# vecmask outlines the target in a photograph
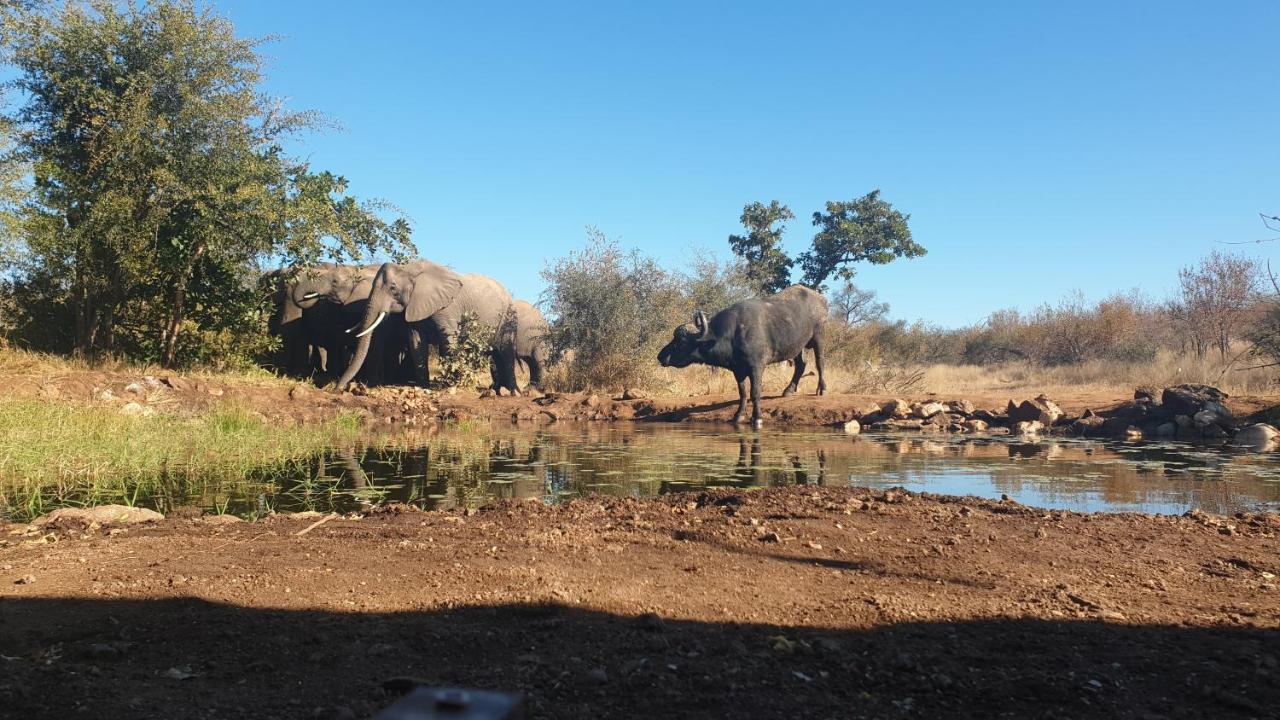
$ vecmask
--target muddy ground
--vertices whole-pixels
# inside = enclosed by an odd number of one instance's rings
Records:
[[[168,374],[146,375],[121,371],[79,370],[58,375],[40,374],[7,376],[0,384],[0,396],[94,403],[122,409],[131,402],[147,412],[196,413],[227,405],[242,406],[277,421],[306,424],[329,420],[344,412],[364,415],[369,426],[389,429],[426,426],[444,421],[469,420],[533,423],[568,421],[697,421],[728,422],[737,407],[737,395],[624,398],[622,394],[563,393],[547,397],[480,397],[476,391],[437,392],[420,388],[387,386],[340,393],[301,383]],[[783,398],[775,393],[763,397],[762,410],[766,424],[777,427],[839,425],[892,398],[884,395],[832,394],[820,397],[806,393]],[[1051,398],[1070,416],[1078,416],[1088,409],[1103,412],[1133,398],[1132,392],[1085,389]],[[1009,400],[1024,401],[1025,395],[973,394],[963,398],[925,394],[909,394],[901,398],[910,401],[967,399],[980,409],[1003,411]],[[1280,397],[1232,397],[1228,404],[1238,417],[1248,417],[1280,403]]]
[[[590,498],[551,508],[537,503],[502,504],[471,514],[392,509],[363,519],[281,516],[252,524],[189,517],[118,529],[0,527],[0,705],[7,717],[362,718],[393,701],[397,676],[441,684],[527,692],[530,717],[819,718],[856,717],[1269,718],[1280,714],[1280,516],[1164,517],[1047,512],[1004,502],[842,489],[789,488],[628,499]]]

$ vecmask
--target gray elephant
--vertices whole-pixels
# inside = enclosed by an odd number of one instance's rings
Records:
[[[373,279],[381,265],[346,266],[324,263],[298,270],[285,285],[277,321],[283,340],[287,372],[301,376],[334,374],[347,367],[355,341],[346,330],[360,322],[364,315]],[[365,382],[376,384],[388,379],[399,380],[397,366],[402,355],[407,354],[408,333],[402,322],[393,321],[381,328],[371,340],[373,361],[368,363],[361,377]]]
[[[429,261],[416,261],[404,264],[387,263],[381,266],[373,280],[364,317],[354,334],[358,341],[354,356],[337,385],[340,390],[352,380],[365,362],[369,352],[370,336],[390,315],[401,314],[410,331],[410,344],[416,379],[424,383],[428,380],[426,346],[432,343],[443,356],[449,354],[456,340],[459,326],[465,313],[473,313],[480,324],[494,329],[493,350],[515,357],[502,347],[506,344],[498,330],[508,323],[513,310],[513,300],[506,288],[491,278],[476,274],[461,275],[446,267]]]
[[[495,389],[504,388],[514,393],[519,391],[515,372],[517,361],[524,363],[528,369],[531,387],[540,388],[542,381],[542,373],[549,359],[548,338],[550,330],[548,323],[535,306],[523,300],[516,300],[506,323],[500,331],[493,355],[494,365],[492,371]]]

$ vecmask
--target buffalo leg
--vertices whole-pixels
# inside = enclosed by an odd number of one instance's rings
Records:
[[[760,408],[760,397],[763,371],[763,367],[751,368],[750,376],[751,382],[751,397],[753,409],[752,420],[753,427],[758,429],[762,426],[762,422]]]
[[[785,397],[794,394],[797,390],[800,381],[806,368],[805,361],[803,355],[803,349],[793,360],[794,368],[793,376],[790,382],[781,394]]]
[[[741,423],[745,414],[748,396],[747,391],[747,384],[748,374],[734,369],[734,373],[738,388],[740,402],[737,410],[732,419],[733,424]]]
[[[823,338],[819,335],[815,335],[810,341],[809,346],[813,349],[814,355],[814,360],[818,375],[818,384],[817,395],[826,395],[827,387],[825,382],[823,352]]]

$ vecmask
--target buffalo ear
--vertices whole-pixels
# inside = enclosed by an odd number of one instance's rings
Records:
[[[405,322],[417,322],[431,316],[450,303],[462,288],[462,277],[445,266],[426,261],[421,261],[411,266],[413,277],[413,286],[406,297]]]

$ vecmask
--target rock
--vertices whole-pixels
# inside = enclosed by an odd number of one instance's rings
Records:
[[[911,416],[910,405],[904,400],[898,399],[894,399],[885,403],[880,406],[880,412],[890,418],[905,419]]]
[[[202,517],[201,521],[207,524],[214,525],[226,525],[237,524],[245,522],[242,518],[228,514],[215,514]]]
[[[609,677],[607,671],[600,666],[589,671],[587,675],[590,680],[599,684],[607,684],[609,681]]]
[[[776,543],[780,542],[780,536],[775,532],[767,532],[760,535],[758,539],[762,542],[772,543]]]
[[[1159,392],[1156,388],[1148,386],[1144,386],[1135,389],[1133,399],[1137,401],[1143,401],[1153,403],[1159,403]]]
[[[859,434],[861,430],[861,426],[858,420],[854,419],[844,422],[843,428],[845,433],[850,434]]]
[[[923,419],[930,419],[947,411],[947,407],[943,404],[938,402],[928,402],[919,405],[913,408],[913,416]]]
[[[125,386],[124,392],[137,395],[143,394],[145,391],[143,387],[140,383],[134,382]]]
[[[151,416],[155,414],[155,410],[153,408],[131,401],[120,408],[118,412],[123,415]]]
[[[973,415],[975,411],[973,403],[967,400],[960,400],[949,403],[950,408],[950,412],[967,416]]]
[[[1124,431],[1121,437],[1125,440],[1134,441],[1142,440],[1144,436],[1142,430],[1133,426],[1128,426]]]
[[[1037,435],[1044,427],[1043,423],[1038,420],[1024,420],[1015,422],[1012,429],[1013,434],[1023,436]]]
[[[979,419],[973,418],[967,420],[962,423],[962,428],[967,432],[978,433],[987,431],[989,426],[988,423]]]
[[[1274,443],[1280,435],[1280,431],[1268,424],[1258,423],[1246,427],[1237,432],[1233,439],[1237,444],[1255,446],[1265,446]]]
[[[1107,421],[1100,416],[1092,414],[1086,414],[1086,415],[1072,422],[1069,429],[1072,434],[1080,436],[1096,436],[1106,434],[1104,427]]]
[[[983,421],[991,425],[997,425],[1007,420],[1007,416],[1001,413],[994,412],[986,409],[979,409],[972,412],[972,417]]]
[[[876,422],[870,426],[872,430],[883,431],[897,432],[910,431],[918,431],[922,429],[923,425],[923,421],[916,419],[895,419]]]
[[[1172,422],[1166,422],[1155,427],[1154,435],[1158,437],[1172,437],[1177,434],[1178,428],[1176,424]]]
[[[1201,432],[1204,438],[1215,439],[1221,439],[1229,437],[1229,434],[1222,426],[1215,424],[1203,428]]]
[[[1193,415],[1192,420],[1194,427],[1202,430],[1210,426],[1219,424],[1222,419],[1217,414],[1210,410],[1201,410]]]
[[[104,505],[87,508],[62,508],[35,519],[32,524],[40,526],[55,522],[70,520],[82,522],[86,524],[135,524],[163,520],[165,515],[149,509],[116,505]]]
[[[1063,412],[1054,402],[1042,395],[1034,399],[1026,400],[1016,405],[1011,399],[1008,404],[1007,414],[1011,421],[1037,421],[1046,427],[1050,427],[1063,416]]]
[[[35,576],[31,575],[25,575],[14,580],[14,585],[29,585],[34,584],[37,580]]]
[[[626,388],[622,395],[623,401],[652,399],[652,394],[639,388]]]
[[[181,391],[187,391],[190,387],[190,382],[184,378],[175,376],[166,376],[160,380],[165,385],[174,390]]]
[[[601,402],[600,398],[598,394],[592,393],[582,400],[582,404],[584,407],[595,408],[599,406]]]
[[[1222,403],[1228,398],[1227,394],[1217,388],[1211,386],[1198,384],[1183,384],[1164,389],[1161,398],[1161,402],[1167,412],[1176,415],[1180,414],[1189,416],[1193,416],[1204,408],[1207,403],[1211,402]]]
[[[1190,416],[1182,414],[1174,416],[1174,421],[1180,431],[1190,431],[1193,427],[1193,422]]]
[[[297,385],[289,389],[288,395],[291,400],[302,400],[307,398],[310,394],[308,390],[303,386]]]

